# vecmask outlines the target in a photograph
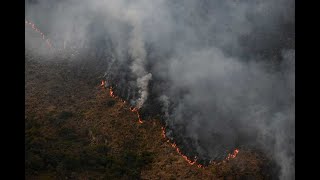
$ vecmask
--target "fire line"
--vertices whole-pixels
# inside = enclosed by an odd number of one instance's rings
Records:
[[[188,164],[192,165],[196,164],[198,168],[205,168],[205,166],[197,162],[197,160],[196,156],[194,160],[190,160],[186,155],[184,155],[174,141],[173,144],[166,136],[165,129],[166,128],[162,127],[162,132],[161,134],[163,138],[164,139],[176,150],[178,154],[182,156],[182,158],[186,160],[188,163]],[[231,159],[237,158],[236,157],[239,152],[239,149],[235,149],[232,154],[230,152],[225,160],[228,161]],[[136,107],[130,107],[130,109],[131,111],[136,113],[138,118],[138,123],[142,124],[143,122],[138,110]],[[119,97],[115,95],[112,87],[110,87],[109,90],[109,95],[113,98],[121,100],[125,105],[126,101],[123,100]],[[106,88],[107,86],[107,82],[103,80],[102,80],[100,85],[102,88]],[[210,163],[217,164],[219,164],[220,163],[210,161]]]
[[[41,32],[35,25],[35,24],[27,20],[25,20],[25,25],[29,26],[35,31],[40,34],[43,40],[45,40],[46,43],[49,48],[49,49],[53,48],[51,43],[49,39],[45,37],[44,33]]]

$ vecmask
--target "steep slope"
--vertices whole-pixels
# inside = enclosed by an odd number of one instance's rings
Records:
[[[108,90],[100,87],[99,77],[84,78],[88,72],[84,70],[79,73],[79,67],[69,60],[45,61],[26,54],[25,107],[25,113],[26,179],[162,179],[271,179],[269,168],[273,164],[259,153],[242,149],[236,158],[217,164],[212,164],[208,167],[199,168],[195,165],[189,165],[162,136],[162,127],[159,120],[155,119],[146,121],[140,124],[135,113],[130,111],[128,105],[117,99],[111,97]]]

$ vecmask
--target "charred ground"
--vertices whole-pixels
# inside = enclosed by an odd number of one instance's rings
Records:
[[[25,104],[25,153],[26,179],[159,179],[273,179],[277,172],[273,170],[275,165],[260,152],[252,150],[241,150],[236,158],[218,165],[212,164],[205,168],[199,168],[195,165],[191,166],[161,137],[161,124],[159,119],[150,119],[142,124],[137,123],[136,114],[131,112],[128,106],[109,96],[108,92],[99,86],[103,68],[97,70],[96,61],[80,60],[76,63],[70,59],[56,59],[52,61],[26,53],[25,91],[26,95]]]

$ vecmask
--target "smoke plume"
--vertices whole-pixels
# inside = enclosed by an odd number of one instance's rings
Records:
[[[159,0],[155,1],[141,0],[130,1],[126,0],[44,0],[40,2],[26,2],[26,19],[32,20],[51,41],[56,50],[54,56],[66,53],[73,53],[79,60],[85,56],[106,61],[105,74],[106,80],[115,87],[115,92],[134,106],[147,112],[159,111],[166,123],[167,136],[173,138],[189,156],[212,160],[219,160],[226,156],[226,151],[239,147],[251,147],[260,149],[274,159],[281,168],[279,179],[295,179],[295,28],[295,2],[291,0],[250,1],[246,0]],[[34,47],[35,42],[27,37],[26,42],[30,42]]]

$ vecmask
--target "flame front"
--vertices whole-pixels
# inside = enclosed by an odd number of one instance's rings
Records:
[[[105,81],[101,81],[101,82],[100,86],[103,87],[107,84],[106,83]]]
[[[111,86],[109,89],[109,93],[111,97],[115,98],[117,96],[115,96],[113,91]]]
[[[164,127],[161,128],[162,132],[161,134],[164,139],[166,139],[166,142],[170,143],[171,146],[175,149],[178,154],[182,156],[182,158],[186,160],[189,163],[187,164],[193,165],[197,163],[198,169],[199,168],[204,168],[204,166],[203,165],[198,163],[197,162],[197,157],[194,158],[194,160],[190,160],[186,155],[184,155],[174,141],[172,144],[169,139],[166,136],[166,131]],[[228,160],[236,158],[237,154],[239,153],[239,149],[236,149],[232,152],[234,153],[229,153],[226,159],[224,159],[228,161]],[[138,110],[136,107],[130,107],[130,109],[131,111],[136,113],[138,118],[138,123],[142,124],[143,122]],[[109,88],[109,93],[111,97],[118,99],[120,99],[125,105],[126,101],[122,100],[114,94],[112,87]],[[101,81],[101,87],[106,87],[106,81]],[[212,161],[210,161],[210,163],[217,164],[216,162]]]
[[[143,123],[143,121],[139,113],[138,109],[134,107],[135,108],[130,108],[131,111],[136,113],[138,118],[138,122],[141,124]]]
[[[143,122],[142,118],[141,117],[137,108],[135,107],[130,107],[130,109],[131,111],[136,113],[138,118],[138,123],[142,124]],[[126,104],[126,102],[127,101],[123,100],[114,94],[113,88],[111,87],[109,87],[109,95],[114,98],[117,99],[121,100],[124,103],[122,104]],[[104,88],[105,86],[106,88],[107,83],[106,81],[102,80],[100,86]]]
[[[196,162],[196,160],[193,161],[188,158],[188,157],[183,154],[182,154],[181,150],[177,147],[176,143],[170,143],[170,142],[166,136],[165,129],[166,128],[162,127],[162,137],[165,139],[167,139],[167,142],[171,144],[172,147],[176,150],[178,154],[182,156],[184,160],[185,159],[190,165],[194,165]],[[197,167],[201,168],[205,167],[203,165],[199,164],[197,164]]]
[[[162,137],[165,138],[166,138],[165,131],[165,130],[162,126]]]
[[[236,148],[233,153],[229,154],[231,153],[229,153],[226,159],[229,160],[235,158],[239,152],[238,148],[237,150]]]
[[[29,21],[25,20],[25,24],[31,26],[32,29],[41,35],[42,39],[45,40],[46,43],[49,48],[52,48],[52,45],[49,39],[48,38],[46,39],[44,34],[35,26],[35,24]]]

